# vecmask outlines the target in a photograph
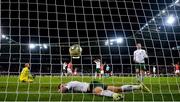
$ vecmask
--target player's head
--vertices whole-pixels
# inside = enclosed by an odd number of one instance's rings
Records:
[[[26,62],[25,67],[29,67],[28,68],[31,66],[29,65],[31,64],[27,63]]]
[[[136,46],[137,49],[141,49],[142,45],[141,47],[141,43],[137,43]]]
[[[63,93],[64,93],[68,90],[65,86],[65,84],[59,84],[58,87],[58,92]]]

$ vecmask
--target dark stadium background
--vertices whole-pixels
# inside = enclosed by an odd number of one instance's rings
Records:
[[[152,32],[148,30],[148,28],[140,32],[138,32],[146,23],[148,21],[154,17],[162,10],[173,2],[173,0],[46,0],[1,0],[1,33],[5,35],[10,39],[1,39],[0,72],[13,72],[18,73],[22,68],[24,63],[31,62],[31,71],[38,73],[61,73],[61,61],[68,61],[71,59],[69,55],[69,46],[75,43],[80,43],[83,49],[82,55],[80,59],[73,60],[73,62],[78,69],[78,71],[82,71],[86,73],[91,73],[95,68],[93,61],[96,58],[102,58],[103,62],[110,64],[114,72],[119,73],[130,73],[134,72],[133,65],[133,52],[136,48],[134,43],[141,42],[144,47],[147,51],[150,59],[145,61],[151,66],[146,65],[149,68],[153,67],[150,65],[161,65],[162,73],[172,72],[172,67],[168,66],[179,59],[180,55],[178,50],[170,49],[179,45],[180,45],[180,41],[179,26],[167,26],[155,24],[158,28],[160,26],[163,28],[158,32]],[[123,37],[125,41],[121,44],[115,44],[108,46],[104,44],[106,40],[117,38],[118,37]],[[48,44],[48,49],[42,49],[38,48],[34,49],[29,49],[28,46],[31,43],[44,44]],[[177,10],[178,13],[179,7],[173,7],[168,9]],[[163,19],[158,22],[163,22]]]

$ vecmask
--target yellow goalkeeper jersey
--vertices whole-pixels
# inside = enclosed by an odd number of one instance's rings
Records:
[[[30,73],[28,67],[24,67],[22,71],[21,72],[19,80],[20,78],[20,81],[27,81]]]

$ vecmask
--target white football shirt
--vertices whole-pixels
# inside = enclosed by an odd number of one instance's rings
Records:
[[[65,63],[63,63],[63,69],[66,70],[66,68],[67,64]]]
[[[134,61],[137,63],[145,63],[145,60],[144,59],[149,57],[147,56],[149,55],[147,55],[145,50],[141,49],[138,49],[134,51]]]
[[[87,92],[90,84],[85,82],[73,81],[69,82],[68,82],[65,87],[69,90],[70,89],[75,90],[73,91],[83,92]]]
[[[155,74],[156,70],[156,67],[154,65],[153,67],[153,71]]]
[[[96,68],[100,68],[100,61],[98,61],[94,63],[96,63]]]

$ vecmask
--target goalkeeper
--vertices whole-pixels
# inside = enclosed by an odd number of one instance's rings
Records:
[[[62,93],[75,92],[86,93],[90,93],[101,96],[113,97],[114,100],[119,100],[123,98],[123,95],[119,93],[130,91],[139,90],[144,90],[148,92],[150,92],[150,91],[144,84],[136,85],[128,85],[118,86],[120,87],[114,86],[106,85],[97,81],[93,81],[90,83],[75,81],[71,81],[65,84],[59,84],[58,87],[58,92]]]
[[[20,74],[19,80],[22,82],[29,82],[27,83],[32,82],[33,82],[33,78],[31,74],[29,69],[30,67],[29,63],[26,63],[24,68],[23,69]]]

